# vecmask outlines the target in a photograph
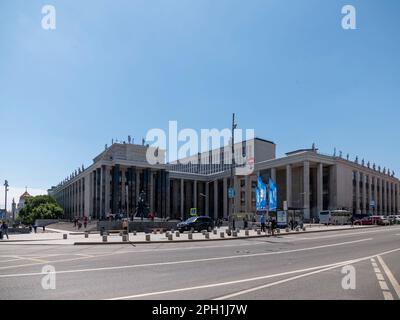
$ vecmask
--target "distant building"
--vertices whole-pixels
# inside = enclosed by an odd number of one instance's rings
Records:
[[[25,206],[27,198],[31,197],[31,195],[27,192],[27,188],[24,193],[21,195],[16,209],[17,213]]]

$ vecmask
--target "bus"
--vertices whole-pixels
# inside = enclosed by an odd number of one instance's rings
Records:
[[[319,212],[319,223],[322,224],[329,225],[327,224],[338,225],[344,225],[351,224],[352,213],[346,210],[328,210],[324,211]]]

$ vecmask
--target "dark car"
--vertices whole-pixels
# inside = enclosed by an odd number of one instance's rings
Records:
[[[210,217],[206,216],[200,216],[198,217],[192,217],[188,219],[187,220],[177,224],[177,228],[181,233],[185,231],[199,231],[199,232],[203,230],[211,231],[214,227],[214,223],[212,219]]]

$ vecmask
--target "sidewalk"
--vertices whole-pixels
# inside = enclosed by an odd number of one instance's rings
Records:
[[[151,240],[146,242],[146,234],[142,232],[135,234],[129,233],[129,242],[123,242],[121,237],[118,233],[110,234],[107,238],[107,242],[103,242],[103,237],[96,233],[89,234],[86,239],[84,233],[80,234],[70,231],[54,229],[47,229],[52,232],[47,233],[15,234],[9,235],[9,240],[6,239],[0,240],[0,246],[6,244],[29,244],[52,245],[95,245],[118,244],[130,244],[135,243],[142,244],[151,243],[177,243],[207,241],[218,241],[266,237],[266,233],[257,234],[257,231],[249,230],[249,234],[247,237],[244,230],[240,230],[236,237],[226,235],[227,226],[217,229],[216,235],[212,232],[209,233],[209,238],[202,234],[197,232],[192,234],[192,240],[189,239],[188,233],[183,233],[176,237],[176,231],[172,233],[172,240],[169,240],[166,233],[149,234]],[[378,226],[334,226],[312,225],[305,225],[307,231],[290,231],[288,234],[283,228],[278,235],[294,235],[333,231],[349,230],[373,228]],[[67,234],[67,239],[63,239],[63,234]],[[220,233],[224,233],[224,238],[221,238]]]

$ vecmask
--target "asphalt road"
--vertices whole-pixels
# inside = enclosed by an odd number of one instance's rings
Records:
[[[313,234],[297,234],[273,238],[250,239],[177,244],[107,245],[85,246],[61,245],[0,245],[0,299],[217,299],[372,299],[400,299],[400,226],[367,229]],[[42,284],[54,284],[41,270],[48,265],[55,267],[55,289],[44,289]],[[354,271],[355,281],[347,281],[352,274],[341,273],[347,270]],[[343,288],[343,283],[356,288]]]

